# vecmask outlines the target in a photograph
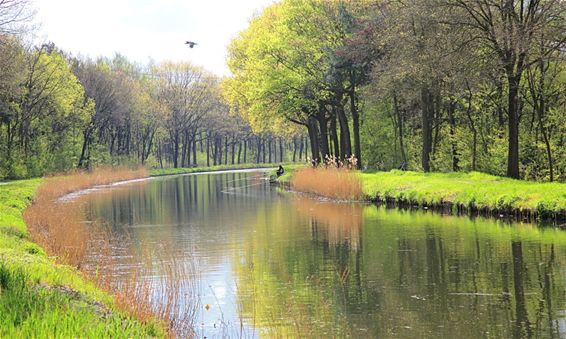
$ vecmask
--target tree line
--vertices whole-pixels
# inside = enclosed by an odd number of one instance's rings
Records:
[[[320,162],[330,156],[344,160],[354,154],[360,166],[382,169],[398,168],[428,171],[480,171],[517,178],[544,180],[566,180],[565,138],[566,134],[566,2],[557,0],[420,0],[397,1],[283,0],[267,8],[250,22],[249,27],[233,40],[229,48],[229,65],[234,76],[225,82],[225,93],[231,104],[256,129],[277,132],[288,129],[303,129],[308,132],[313,158]]]
[[[88,169],[104,165],[143,165],[151,167],[184,167],[226,164],[277,162],[306,159],[304,140],[299,134],[276,135],[266,131],[254,132],[246,121],[236,114],[230,114],[228,104],[222,94],[220,77],[189,63],[164,62],[157,64],[140,65],[119,54],[113,57],[93,59],[73,56],[51,43],[36,45],[25,43],[30,15],[28,1],[13,0],[0,2],[0,180],[30,177],[77,168]]]
[[[92,59],[70,55],[53,44],[31,45],[25,42],[31,16],[27,0],[0,1],[0,178],[21,178],[77,168],[89,168],[106,164],[138,164],[154,167],[178,167],[246,162],[274,162],[298,160],[322,163],[333,157],[345,162],[355,158],[359,167],[387,170],[396,168],[427,171],[479,171],[511,177],[553,181],[566,181],[566,47],[566,4],[559,0],[394,0],[362,1],[326,0],[282,0],[266,8],[230,43],[228,63],[233,75],[223,79],[189,63],[137,64],[118,54],[112,58]]]

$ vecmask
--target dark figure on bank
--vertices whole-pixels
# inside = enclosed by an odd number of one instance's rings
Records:
[[[283,169],[282,165],[280,165],[276,173],[277,175],[277,177],[279,177],[283,175],[284,173],[284,167]]]

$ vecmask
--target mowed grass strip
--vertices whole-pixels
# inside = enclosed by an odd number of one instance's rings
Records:
[[[409,203],[430,206],[445,204],[457,205],[472,209],[496,211],[511,211],[532,212],[543,218],[557,217],[562,219],[566,218],[566,183],[542,183],[505,178],[477,172],[465,173],[425,173],[393,170],[389,172],[359,173],[363,186],[363,191],[367,199],[374,201],[383,201],[392,200]]]
[[[33,179],[7,183],[0,186],[0,338],[55,337],[94,337],[98,338],[131,337],[163,337],[167,335],[162,326],[154,322],[141,323],[122,311],[115,308],[112,297],[89,282],[75,269],[69,266],[56,264],[54,258],[48,257],[43,249],[31,241],[27,228],[22,216],[24,210],[32,201],[38,187],[44,179]]]

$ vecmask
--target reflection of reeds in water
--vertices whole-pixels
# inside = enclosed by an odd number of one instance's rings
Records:
[[[196,270],[192,263],[177,263],[166,253],[166,249],[174,247],[164,244],[158,253],[143,253],[138,257],[130,257],[126,263],[122,257],[119,261],[115,253],[121,248],[126,253],[134,253],[129,249],[124,250],[124,244],[134,245],[127,237],[119,236],[106,227],[97,223],[86,223],[84,214],[85,196],[66,201],[56,200],[66,194],[98,185],[144,177],[148,177],[144,168],[137,171],[109,169],[104,169],[89,173],[79,172],[63,176],[49,178],[39,187],[33,203],[23,214],[32,239],[44,248],[49,255],[56,257],[58,262],[75,266],[88,278],[101,288],[113,294],[117,306],[144,322],[153,319],[162,320],[169,329],[171,336],[186,337],[195,337],[194,320],[199,303],[196,279],[192,279]],[[121,277],[116,276],[119,270]],[[153,279],[143,278],[149,276]]]
[[[292,185],[295,190],[303,192],[312,193],[322,196],[343,200],[352,200],[359,199],[363,196],[361,179],[353,172],[345,168],[327,167],[329,168],[305,168],[296,170],[292,179]]]
[[[303,216],[311,219],[313,223],[313,232],[317,231],[316,237],[322,233],[327,236],[328,241],[332,244],[349,243],[352,249],[357,249],[359,245],[360,234],[363,221],[363,210],[364,206],[360,204],[354,204],[323,202],[308,198],[298,196],[293,199],[294,208]]]
[[[132,258],[132,265],[129,265],[128,275],[122,277],[111,282],[110,290],[115,294],[117,305],[135,315],[138,319],[145,321],[154,317],[165,321],[170,330],[170,335],[183,338],[196,337],[195,325],[196,315],[200,305],[198,280],[195,276],[196,268],[193,261],[181,262],[176,262],[174,254],[166,253],[175,246],[162,244],[162,251],[151,254],[147,251],[140,257]]]

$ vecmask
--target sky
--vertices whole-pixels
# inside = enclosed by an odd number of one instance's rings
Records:
[[[162,61],[189,62],[202,67],[220,76],[231,74],[226,65],[226,48],[232,38],[247,27],[250,19],[264,8],[272,4],[275,0],[35,0],[36,13],[36,21],[40,25],[38,35],[41,42],[53,42],[60,48],[75,55],[94,57],[103,56],[111,57],[117,52],[134,61],[145,64],[152,60],[158,63]],[[199,44],[192,49],[183,43],[189,39]]]

